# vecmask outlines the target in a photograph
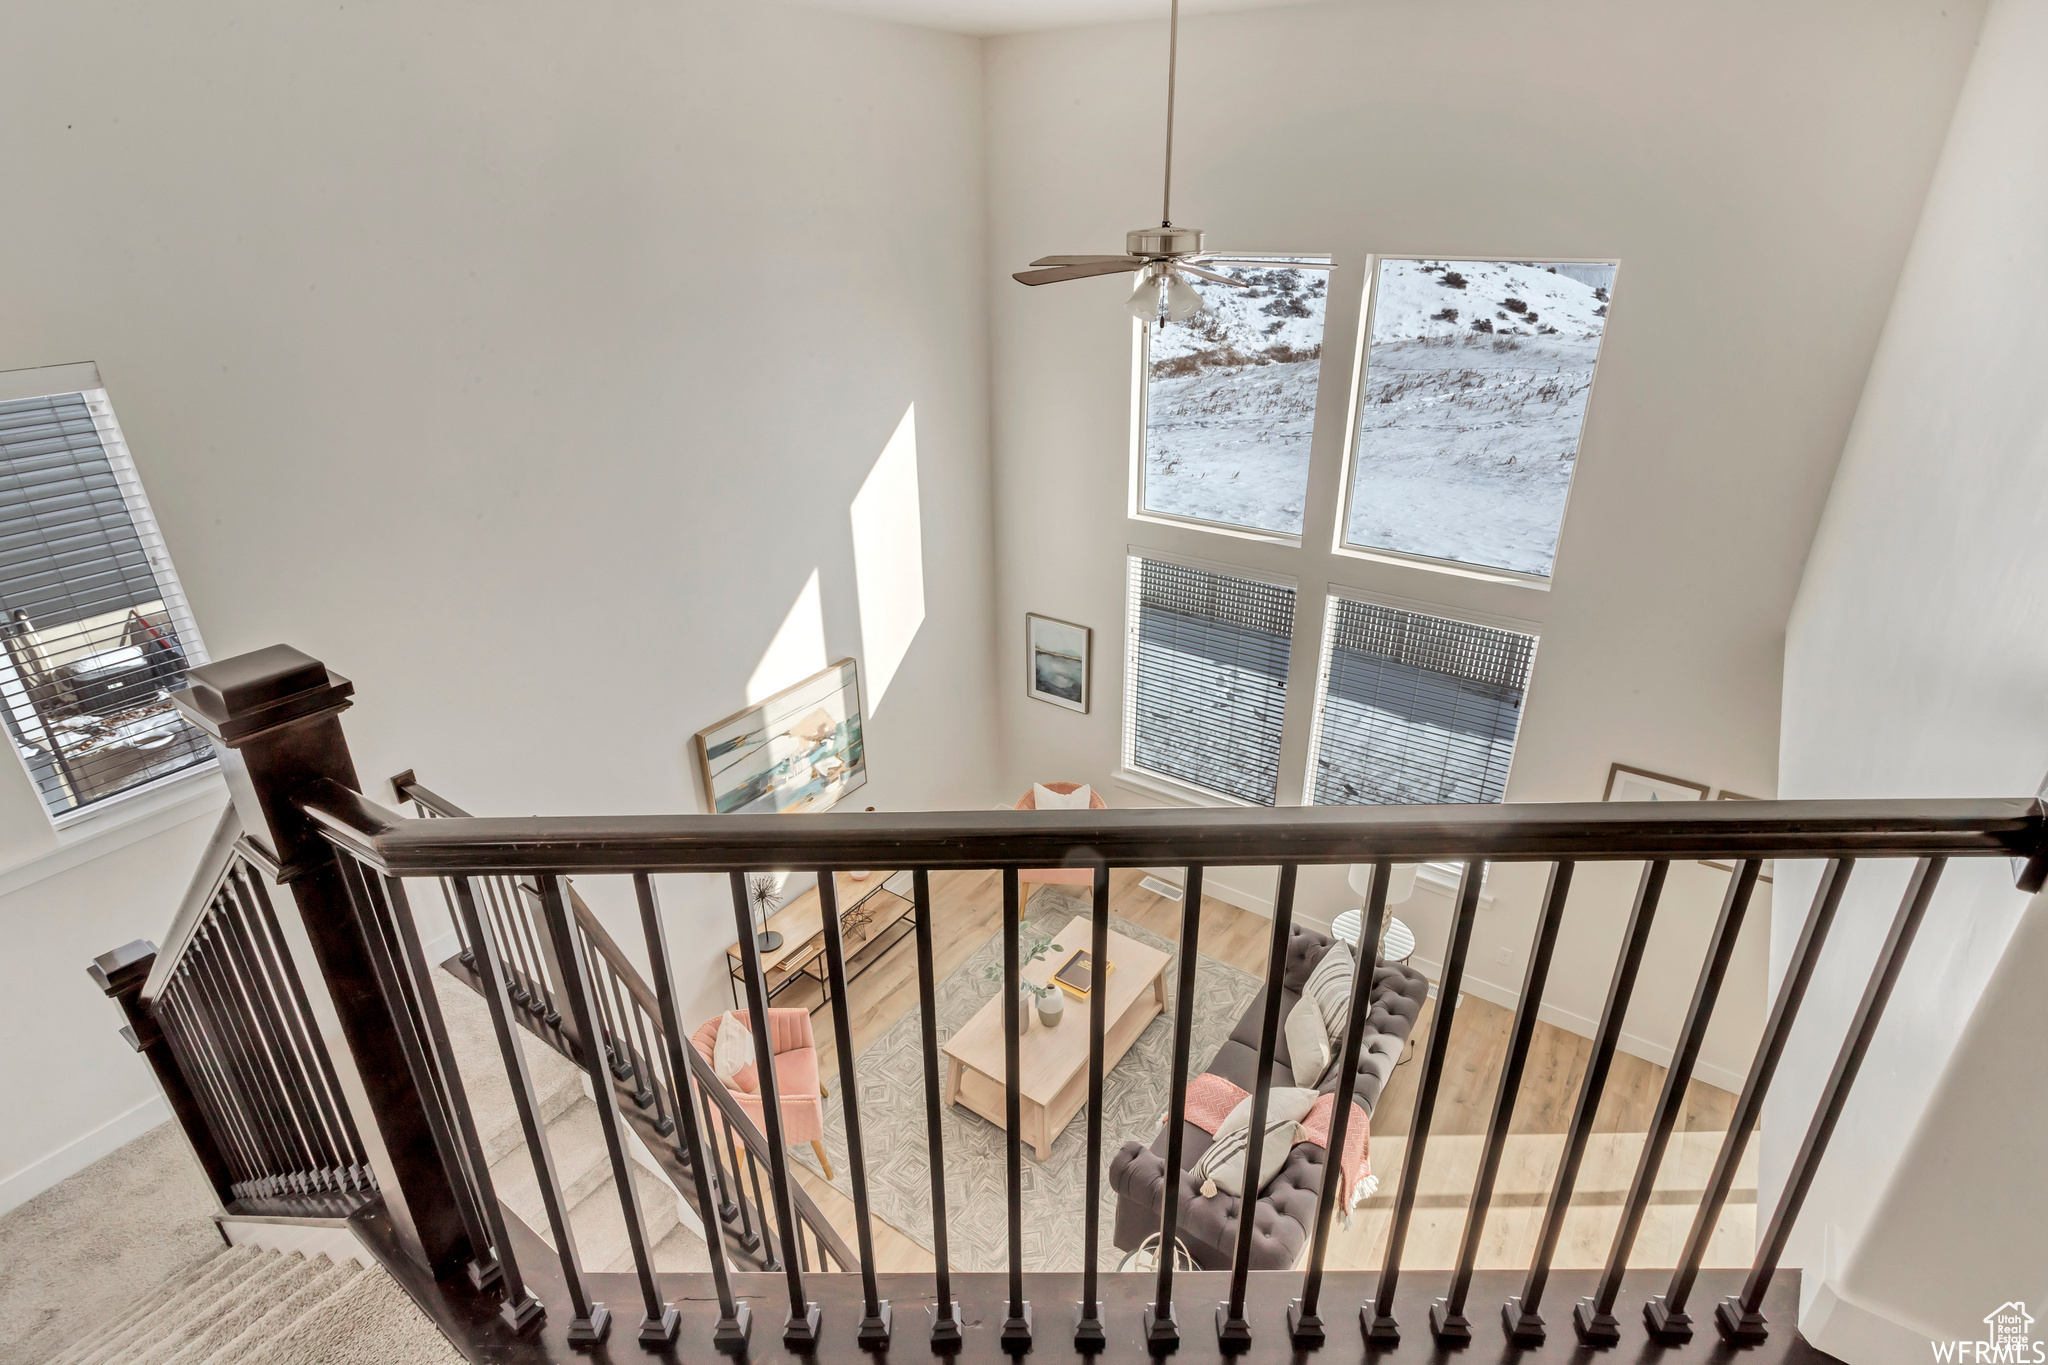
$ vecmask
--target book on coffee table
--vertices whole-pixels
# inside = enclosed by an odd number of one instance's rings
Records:
[[[1085,949],[1075,950],[1053,975],[1052,980],[1069,994],[1081,999],[1086,999],[1092,986],[1093,964],[1091,952]],[[1112,974],[1116,968],[1115,961],[1108,963],[1107,971]]]

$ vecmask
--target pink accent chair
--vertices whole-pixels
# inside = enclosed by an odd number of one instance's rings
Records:
[[[822,1083],[809,1010],[798,1008],[772,1008],[768,1010],[770,1044],[785,1142],[791,1145],[808,1141],[828,1181],[834,1173],[822,1142],[825,1131],[821,1099],[829,1094]],[[753,1123],[765,1133],[764,1112],[760,1094],[727,1086],[728,1092]],[[703,1023],[691,1037],[692,1045],[708,1064],[712,1061],[714,1045],[723,1014]],[[752,1029],[749,1010],[733,1011],[740,1023]]]
[[[1028,900],[1030,892],[1025,889],[1029,884],[1036,883],[1093,887],[1094,871],[1089,868],[1046,868],[1021,870],[1019,874],[1020,888],[1020,901]],[[1047,789],[1063,795],[1068,795],[1079,789],[1082,784],[1067,782],[1042,783]],[[1036,808],[1034,790],[1027,790],[1014,805],[1016,810],[1032,810]],[[1097,791],[1090,790],[1090,809],[1106,809],[1108,805]]]

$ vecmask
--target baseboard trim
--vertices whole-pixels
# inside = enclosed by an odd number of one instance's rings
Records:
[[[1933,1342],[1940,1339],[1929,1326],[1902,1321],[1840,1288],[1833,1280],[1821,1281],[1808,1308],[1800,1315],[1799,1330],[1809,1344],[1852,1365],[1868,1362],[1928,1359]],[[1973,1355],[1957,1354],[1956,1360],[1975,1359]]]
[[[0,1181],[0,1214],[5,1214],[169,1119],[168,1108],[160,1096],[154,1096]]]

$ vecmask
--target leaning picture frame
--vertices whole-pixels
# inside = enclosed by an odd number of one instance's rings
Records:
[[[1089,711],[1092,644],[1092,628],[1027,612],[1025,657],[1027,696],[1082,713]]]
[[[1760,882],[1769,883],[1774,880],[1774,861],[1765,859],[1758,878]],[[1704,866],[1732,874],[1736,868],[1734,863],[1709,860],[1700,860]],[[1728,800],[1743,801],[1759,799],[1723,789],[1716,795],[1715,800]]]
[[[1707,799],[1711,789],[1707,785],[1614,762],[1610,767],[1603,801],[1697,801]]]
[[[693,741],[708,804],[714,813],[801,813],[827,810],[842,797],[864,785],[867,774],[862,710],[856,661],[849,657],[696,733]]]

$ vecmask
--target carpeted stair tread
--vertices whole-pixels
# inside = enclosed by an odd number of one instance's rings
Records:
[[[565,1203],[573,1209],[610,1178],[609,1160],[595,1103],[579,1094],[576,1102],[547,1125],[547,1138]],[[545,1208],[541,1199],[537,1171],[523,1142],[492,1165],[491,1173],[499,1198],[533,1228],[545,1227]]]
[[[45,1365],[76,1365],[89,1359],[108,1341],[129,1331],[134,1323],[159,1311],[175,1297],[186,1293],[209,1293],[209,1286],[226,1278],[248,1273],[265,1254],[255,1247],[230,1248],[204,1262],[187,1274],[168,1277],[146,1293],[118,1317],[91,1331],[50,1359]]]
[[[227,1250],[189,1273],[175,1276],[138,1300],[135,1310],[59,1355],[50,1365],[311,1365],[459,1365],[462,1358],[387,1274],[350,1260],[337,1265],[324,1255],[312,1259],[245,1247]]]
[[[524,1147],[524,1138],[487,1005],[472,987],[445,970],[432,973],[439,1002],[486,1159],[494,1165]],[[582,1074],[574,1064],[522,1029],[520,1041],[542,1123],[550,1124],[584,1097]]]
[[[602,1183],[570,1210],[582,1264],[592,1271],[629,1270],[634,1268],[626,1233],[624,1213],[613,1181],[608,1171]],[[651,1246],[660,1242],[679,1222],[674,1192],[666,1183],[636,1164],[634,1172],[644,1230]]]
[[[336,1264],[322,1254],[309,1263],[315,1272],[284,1298],[221,1345],[214,1357],[200,1357],[211,1365],[253,1365],[266,1359],[270,1345],[295,1331],[304,1317],[365,1272],[354,1260]],[[195,1365],[181,1359],[169,1365]]]
[[[709,1272],[711,1268],[708,1246],[703,1239],[685,1225],[679,1223],[654,1248],[653,1259],[656,1270],[665,1273]]]

